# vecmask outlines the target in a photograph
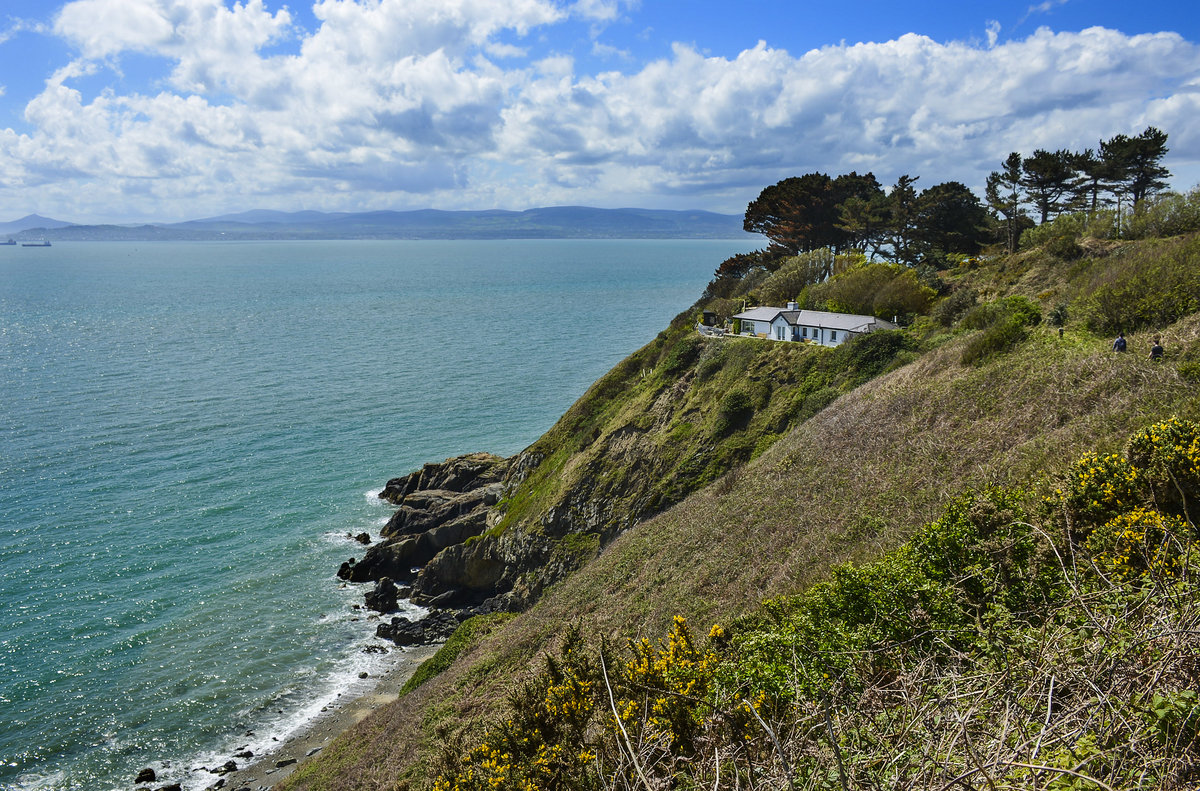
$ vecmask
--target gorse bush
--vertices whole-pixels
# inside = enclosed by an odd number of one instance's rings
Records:
[[[433,787],[439,791],[496,789],[819,788],[899,787],[1192,788],[1200,756],[1200,614],[1196,607],[1197,528],[1187,515],[1200,489],[1200,426],[1173,418],[1131,436],[1126,453],[1081,457],[1043,499],[1040,520],[1026,513],[1024,492],[996,489],[962,495],[904,546],[871,564],[837,566],[828,580],[795,597],[766,601],[758,614],[697,640],[679,617],[662,643],[632,640],[619,651],[604,643],[588,648],[578,628],[511,697],[509,716],[476,738],[475,746],[446,751]]]

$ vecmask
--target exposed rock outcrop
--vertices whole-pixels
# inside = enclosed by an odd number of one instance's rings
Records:
[[[389,640],[400,646],[425,645],[445,640],[449,638],[463,618],[470,614],[448,610],[434,610],[424,618],[415,621],[402,617],[395,617],[388,623],[381,624],[377,627],[376,634],[380,638]]]
[[[399,507],[381,532],[381,540],[368,548],[361,560],[350,559],[338,571],[338,577],[351,582],[373,581],[388,577],[397,582],[411,582],[419,567],[423,566],[441,551],[482,533],[487,527],[487,511],[498,501],[502,491],[502,478],[508,466],[508,460],[488,454],[478,453],[450,459],[438,464],[427,464],[416,472],[389,481],[379,496]]]
[[[399,598],[403,595],[407,595],[409,591],[398,588],[390,577],[384,577],[377,581],[374,589],[365,594],[365,603],[368,609],[383,613],[393,612],[398,609]]]

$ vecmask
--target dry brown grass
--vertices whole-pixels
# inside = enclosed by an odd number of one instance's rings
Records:
[[[422,760],[454,734],[488,719],[513,683],[570,622],[582,621],[591,633],[612,637],[661,635],[677,613],[698,624],[729,620],[753,611],[763,599],[794,593],[824,576],[833,563],[868,560],[897,545],[966,487],[1022,483],[1061,468],[1084,451],[1112,449],[1135,430],[1172,413],[1195,418],[1200,412],[1193,387],[1180,379],[1171,365],[1150,365],[1137,354],[1113,355],[1101,339],[1070,333],[1062,340],[1046,329],[1014,351],[976,369],[959,366],[960,344],[953,343],[841,398],[780,441],[757,460],[619,537],[593,562],[546,593],[539,603],[462,657],[448,671],[368,720],[343,739],[345,746],[283,786],[288,789],[380,789],[397,787],[397,778],[420,778]],[[972,738],[970,699],[964,698],[954,708],[966,724],[957,738]],[[1000,757],[980,747],[978,772],[987,773]],[[1197,336],[1197,321],[1173,328],[1174,337]],[[1028,680],[1032,690],[1044,690],[1044,681]]]

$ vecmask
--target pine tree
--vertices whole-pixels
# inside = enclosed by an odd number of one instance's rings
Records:
[[[988,206],[1004,218],[1006,234],[1006,247],[1010,253],[1016,252],[1018,239],[1018,222],[1023,213],[1020,190],[1022,173],[1022,156],[1014,151],[1006,159],[1000,171],[994,171],[988,176],[985,195]]]
[[[1160,162],[1168,150],[1166,146],[1168,134],[1154,127],[1149,127],[1139,135],[1131,138],[1125,135],[1118,135],[1107,141],[1101,142],[1101,159],[1111,168],[1112,180],[1121,193],[1128,194],[1136,209],[1147,196],[1165,187],[1170,173]]]

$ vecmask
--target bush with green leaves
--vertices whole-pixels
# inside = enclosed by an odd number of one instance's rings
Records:
[[[751,394],[742,388],[736,388],[725,393],[720,402],[714,427],[715,433],[720,436],[746,427],[754,413],[754,400]]]
[[[994,356],[1008,351],[1027,337],[1029,327],[1037,325],[1041,320],[1040,308],[1028,298],[1017,295],[980,305],[968,311],[960,323],[963,328],[983,330],[979,334],[969,340],[964,348],[961,359],[964,364],[979,364]]]
[[[1087,233],[1089,226],[1089,220],[1088,215],[1081,213],[1064,213],[1047,222],[1027,229],[1020,236],[1020,246],[1023,250],[1042,245],[1047,245],[1058,239],[1067,239],[1073,242]]]
[[[1134,239],[1160,238],[1180,235],[1200,231],[1200,186],[1186,193],[1170,192],[1159,195],[1147,200],[1126,219],[1124,237]]]
[[[821,282],[827,278],[833,270],[835,255],[828,247],[785,258],[780,261],[779,266],[762,284],[759,289],[762,302],[767,305],[782,306],[795,299],[809,286]]]
[[[1183,481],[1195,472],[1192,449],[1200,428],[1170,419],[1131,436],[1126,456],[1090,454],[1077,461],[1047,497],[1041,521],[1026,512],[1027,493],[996,488],[962,495],[904,545],[869,564],[836,566],[826,581],[796,595],[764,602],[759,612],[698,640],[678,617],[663,641],[630,640],[622,652],[575,629],[510,696],[507,714],[465,744],[448,743],[432,788],[438,791],[520,790],[604,791],[658,788],[944,788],[955,783],[967,787],[1120,788],[1190,789],[1200,757],[1200,614],[1195,576],[1200,553],[1187,520],[1156,507],[1148,480]],[[1080,536],[1062,529],[1061,521],[1092,526]]]
[[[954,290],[937,304],[932,313],[932,318],[944,327],[950,327],[966,313],[977,305],[977,296],[974,290],[968,287],[959,287]]]
[[[1073,236],[1061,235],[1049,239],[1044,246],[1045,251],[1056,258],[1066,261],[1073,261],[1083,256],[1084,251]]]
[[[1140,329],[1164,327],[1200,309],[1200,235],[1190,235],[1146,244],[1117,264],[1110,265],[1104,272],[1102,281],[1095,284],[1081,306],[1089,329],[1096,333],[1109,335],[1119,331],[1129,333]]]
[[[894,317],[907,317],[927,313],[937,294],[935,290],[922,283],[914,270],[897,264],[870,262],[864,262],[850,267],[824,282],[810,287],[805,293],[806,307],[862,315],[873,315],[890,320]]]

